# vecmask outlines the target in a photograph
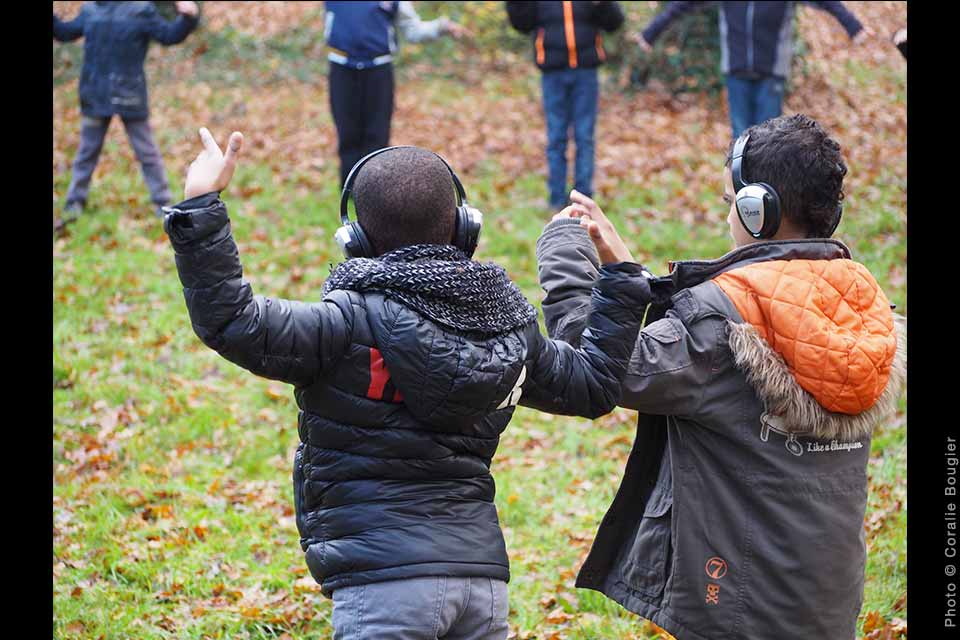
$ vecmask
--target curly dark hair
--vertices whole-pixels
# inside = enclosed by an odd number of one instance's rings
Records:
[[[779,194],[782,215],[806,231],[807,237],[828,237],[837,217],[844,195],[842,186],[847,167],[842,156],[840,146],[814,119],[802,114],[781,116],[750,127],[744,133],[750,136],[743,155],[742,166],[743,180],[748,183],[763,182],[772,186]],[[726,166],[730,166],[734,141],[732,141],[726,157]]]
[[[450,244],[453,236],[457,196],[450,172],[442,160],[430,150],[414,147],[402,147],[382,153],[368,161],[358,173],[352,188],[358,221],[377,256],[401,247],[416,244]]]

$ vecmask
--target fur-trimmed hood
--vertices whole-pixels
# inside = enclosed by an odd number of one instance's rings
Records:
[[[772,414],[780,416],[786,429],[794,432],[808,434],[819,439],[834,439],[849,441],[870,434],[875,426],[896,409],[896,404],[906,379],[906,318],[894,313],[897,346],[886,386],[876,402],[869,408],[856,415],[828,411],[813,396],[799,385],[780,354],[773,350],[752,324],[730,322],[729,342],[737,366],[745,372],[749,381]]]
[[[851,440],[870,434],[875,425],[894,410],[906,376],[906,319],[893,313],[890,304],[873,277],[864,266],[846,259],[771,261],[728,271],[713,280],[736,306],[744,322],[730,322],[729,342],[736,366],[743,371],[769,411],[787,430],[821,439]]]

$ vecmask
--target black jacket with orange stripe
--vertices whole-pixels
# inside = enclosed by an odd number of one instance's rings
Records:
[[[511,26],[523,33],[532,33],[534,48],[534,59],[541,71],[568,68],[593,68],[605,61],[606,55],[603,48],[601,30],[613,32],[624,23],[624,15],[617,2],[609,1],[594,2],[586,1],[507,1],[506,5]]]
[[[593,292],[593,310],[579,349],[542,336],[536,323],[486,339],[442,327],[382,293],[334,290],[318,302],[308,303],[256,296],[244,279],[225,205],[214,192],[180,203],[165,219],[193,328],[202,341],[226,358],[258,375],[292,384],[299,409],[299,445],[294,458],[293,485],[297,527],[309,569],[328,597],[339,587],[422,576],[488,577],[509,580],[508,558],[494,502],[495,486],[489,469],[500,438],[518,403],[554,413],[595,417],[609,412],[621,399],[620,387],[651,291],[639,265],[624,263],[603,267]]]

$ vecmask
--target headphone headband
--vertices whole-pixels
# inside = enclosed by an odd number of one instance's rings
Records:
[[[735,142],[731,158],[731,171],[734,190],[738,191],[746,186],[742,174],[742,158],[744,154],[746,145],[749,139],[749,134],[743,134]]]
[[[412,145],[398,145],[383,148],[373,151],[362,158],[353,166],[344,183],[341,196],[340,207],[340,218],[343,225],[350,225],[348,206],[353,184],[360,169],[363,165],[374,157],[388,151],[405,148],[419,148]],[[434,152],[429,151],[441,161],[448,170],[452,178],[458,198],[457,207],[468,205],[464,188],[456,175],[447,161]]]
[[[360,169],[367,161],[384,152],[401,148],[418,148],[411,145],[402,145],[382,148],[368,154],[359,160],[351,169],[343,185],[340,204],[341,227],[336,231],[335,238],[347,258],[360,257],[373,257],[373,247],[359,223],[350,221],[348,207],[353,184]],[[451,241],[453,245],[462,250],[468,257],[472,256],[476,248],[482,224],[482,213],[469,206],[464,187],[447,161],[434,152],[429,151],[444,164],[451,176],[457,196],[457,201],[454,213],[454,236]]]

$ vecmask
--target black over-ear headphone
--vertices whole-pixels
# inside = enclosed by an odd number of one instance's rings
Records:
[[[744,133],[735,143],[731,160],[731,170],[733,186],[736,191],[735,203],[740,222],[751,236],[758,239],[770,239],[777,233],[781,222],[781,208],[779,195],[773,187],[765,183],[745,183],[742,174],[742,159],[749,136]],[[842,202],[838,202],[837,214],[831,228],[825,237],[830,237],[838,227],[842,216]]]
[[[353,167],[345,180],[340,201],[340,216],[342,225],[335,234],[335,238],[346,258],[375,257],[372,246],[358,222],[353,222],[349,220],[348,206],[353,184],[361,167],[372,158],[387,151],[400,148],[416,148],[409,145],[388,147],[377,150],[360,159]],[[453,244],[471,258],[476,249],[482,225],[482,213],[469,205],[463,186],[449,164],[439,154],[434,153],[443,163],[450,173],[457,193],[457,201]]]

